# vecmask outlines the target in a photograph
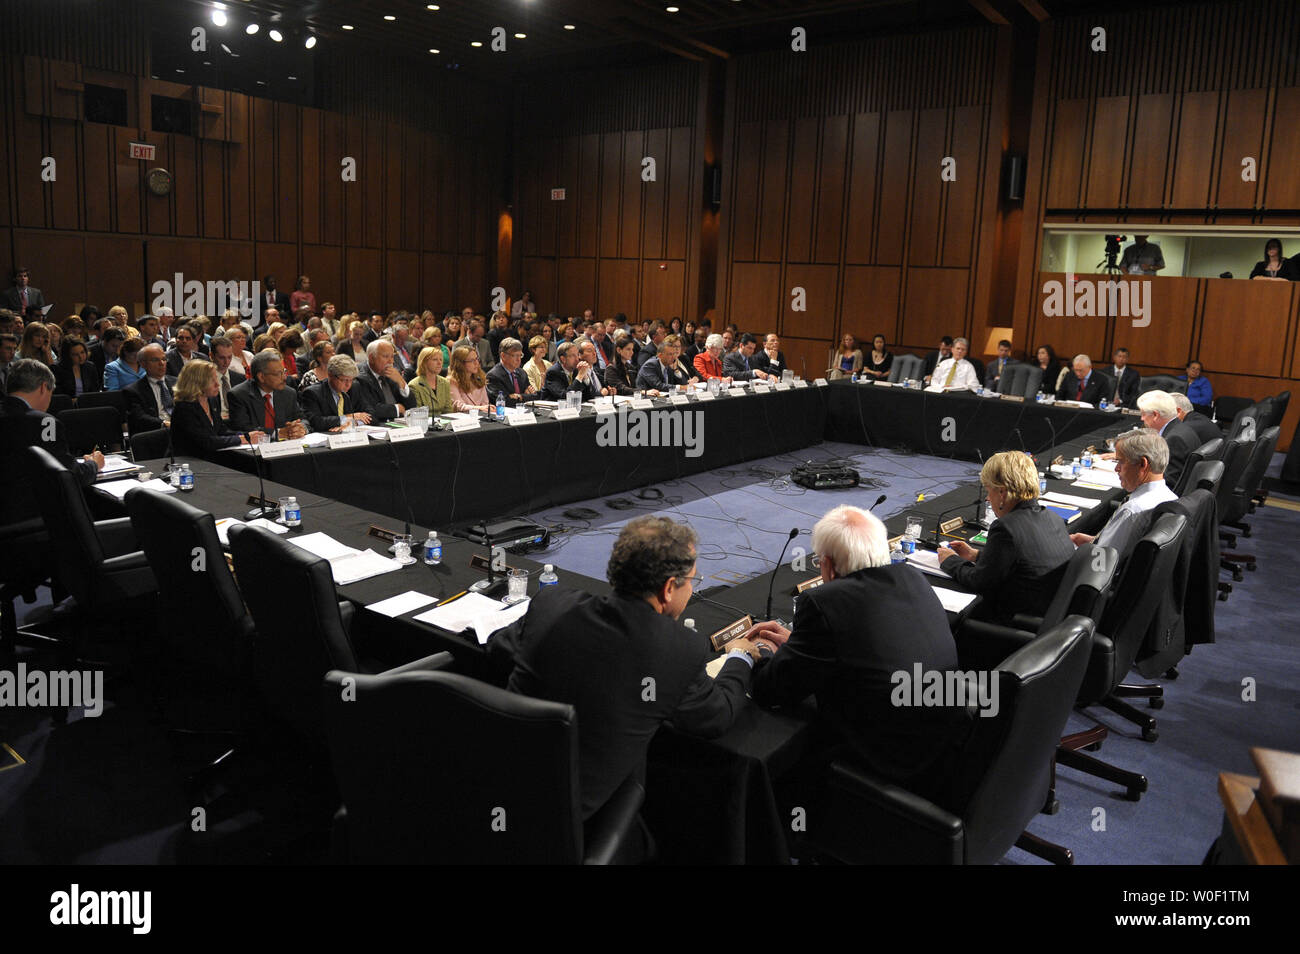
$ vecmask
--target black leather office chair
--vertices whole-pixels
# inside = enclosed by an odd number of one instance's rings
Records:
[[[51,566],[49,537],[40,517],[0,525],[0,669],[13,665],[17,645],[48,644],[56,641],[28,630],[19,630],[17,623],[17,601],[20,597],[29,604],[36,600],[36,589],[49,581]]]
[[[1187,490],[1195,487],[1191,482],[1191,471],[1203,461],[1218,461],[1227,443],[1221,438],[1215,438],[1205,443],[1191,452],[1186,461],[1178,483],[1172,489],[1174,493],[1181,495]]]
[[[912,379],[919,380],[923,377],[924,359],[916,355],[904,354],[895,354],[888,380],[893,383]]]
[[[132,458],[136,461],[158,460],[168,456],[169,440],[169,432],[165,427],[154,430],[135,434],[128,437]]]
[[[1262,432],[1252,448],[1247,465],[1242,469],[1240,478],[1227,500],[1224,511],[1219,514],[1220,533],[1231,541],[1229,545],[1235,547],[1236,535],[1222,527],[1230,527],[1248,538],[1251,534],[1251,527],[1243,518],[1256,510],[1255,498],[1264,481],[1265,474],[1271,461],[1279,438],[1280,428],[1275,425]],[[1257,559],[1254,554],[1231,553],[1222,555],[1222,560],[1225,569],[1231,570],[1236,581],[1241,579],[1239,565],[1243,565],[1252,572],[1256,569]]]
[[[991,675],[998,680],[999,713],[990,719],[972,714],[972,730],[958,758],[952,799],[946,808],[879,777],[856,761],[842,759],[831,764],[825,798],[807,837],[815,850],[851,864],[994,864],[1014,845],[1060,862],[1071,863],[1073,855],[1062,849],[1042,851],[1043,844],[1024,830],[1043,805],[1048,790],[1050,761],[1087,667],[1093,624],[1085,617],[1071,616],[1001,661]]]
[[[97,629],[129,622],[133,631],[139,627],[133,612],[137,598],[157,593],[157,583],[144,553],[139,548],[129,518],[93,521],[78,481],[51,454],[37,446],[26,451],[28,466],[41,515],[49,535],[54,562],[53,573],[64,589],[72,596],[79,611],[83,636],[88,626]]]
[[[335,774],[345,806],[336,823],[338,854],[351,863],[522,864],[608,863],[641,837],[637,814],[645,793],[631,776],[584,828],[582,821],[576,710],[570,705],[524,697],[455,673],[426,671],[377,676],[332,671],[324,678],[323,707]]]
[[[75,400],[71,397],[65,394],[53,394],[47,412],[57,417],[63,412],[75,407]]]
[[[1018,363],[1009,365],[1003,370],[998,382],[998,390],[1000,394],[1018,395],[1032,401],[1041,383],[1043,370],[1035,364]]]
[[[1139,395],[1152,390],[1163,390],[1169,393],[1187,393],[1187,383],[1171,375],[1155,374],[1142,376],[1139,385]]]
[[[1259,402],[1252,402],[1243,407],[1230,417],[1232,422],[1228,425],[1226,435],[1229,440],[1241,437],[1253,442],[1265,428],[1265,422],[1271,417],[1273,404],[1269,399]],[[1226,412],[1217,414],[1221,427],[1227,416]],[[1226,398],[1220,401],[1230,400]]]
[[[1185,492],[1189,492],[1196,489],[1206,489],[1217,496],[1225,471],[1225,464],[1220,460],[1205,460],[1186,471],[1188,475]]]
[[[77,398],[77,409],[84,409],[110,407],[118,412],[120,425],[119,432],[124,428],[127,417],[127,408],[125,394],[122,390],[107,390],[96,392],[86,393]]]
[[[1210,489],[1196,489],[1177,499],[1160,504],[1153,512],[1153,521],[1168,513],[1183,515],[1188,522],[1183,545],[1170,585],[1162,592],[1157,610],[1135,664],[1137,672],[1149,678],[1163,672],[1168,679],[1178,678],[1177,663],[1197,645],[1215,642],[1215,610],[1219,569],[1219,550],[1216,498]],[[1120,695],[1151,695],[1151,706],[1159,708],[1162,703],[1159,687],[1122,687]]]
[[[78,457],[98,449],[105,453],[121,451],[123,441],[123,434],[119,414],[113,407],[76,407],[59,413],[58,418],[72,455]]]

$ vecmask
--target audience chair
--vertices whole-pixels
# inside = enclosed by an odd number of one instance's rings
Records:
[[[1225,441],[1221,438],[1215,438],[1198,447],[1189,454],[1178,483],[1175,487],[1170,488],[1174,493],[1180,496],[1188,489],[1196,487],[1191,481],[1192,470],[1203,461],[1217,461],[1222,454],[1225,446]]]
[[[120,451],[123,443],[123,432],[118,412],[112,407],[78,407],[60,412],[58,419],[67,441],[70,454],[80,457],[97,449],[105,453]]]
[[[1033,400],[1042,380],[1042,369],[1035,365],[1018,363],[1009,365],[1005,368],[998,382],[998,391],[1002,394],[1023,396],[1027,400]]]
[[[169,432],[165,427],[155,430],[129,435],[128,440],[132,458],[136,462],[161,459],[168,456],[168,448],[170,447]]]
[[[127,418],[127,408],[125,394],[122,390],[108,390],[104,391],[85,393],[78,398],[76,404],[77,409],[84,409],[110,407],[118,412],[121,427],[124,431]]]
[[[898,383],[910,379],[920,380],[923,376],[924,359],[918,356],[909,354],[895,354],[888,380],[892,383]]]
[[[1187,382],[1170,375],[1160,374],[1144,375],[1139,382],[1139,395],[1152,390],[1163,390],[1169,393],[1187,393]]]
[[[1228,499],[1227,508],[1220,516],[1220,532],[1231,539],[1235,547],[1235,535],[1221,529],[1225,525],[1239,531],[1248,538],[1251,534],[1251,527],[1243,518],[1256,510],[1255,497],[1270,463],[1279,438],[1280,428],[1274,425],[1263,432],[1253,446],[1247,463],[1241,472],[1241,477]],[[1257,563],[1256,555],[1232,553],[1222,556],[1223,568],[1231,570],[1236,581],[1241,579],[1239,565],[1244,565],[1247,570],[1255,571]]]

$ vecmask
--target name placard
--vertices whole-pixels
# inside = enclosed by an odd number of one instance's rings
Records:
[[[480,421],[475,418],[458,418],[452,420],[452,432],[457,433],[480,428]]]
[[[687,394],[681,394],[675,393],[669,396],[670,403],[677,406],[690,404]]]
[[[895,386],[892,382],[885,380],[878,379],[873,382],[876,386],[891,387]]]
[[[726,644],[742,634],[754,625],[749,614],[710,635],[711,644],[715,650],[722,650]]]
[[[511,414],[506,417],[510,426],[519,426],[538,423],[536,417],[532,411],[528,411],[523,413]]]
[[[360,446],[368,444],[369,440],[368,436],[365,432],[354,430],[341,433],[329,434],[327,438],[328,445],[331,450],[354,446]]]
[[[801,379],[795,379],[793,382],[793,387],[797,389],[804,388],[808,387],[808,381]]]
[[[796,588],[796,592],[800,594],[810,589],[821,585],[824,581],[821,575],[799,583]]]
[[[258,452],[262,458],[270,460],[283,457],[300,455],[306,452],[303,445],[298,439],[278,442],[265,442],[257,445]]]
[[[711,401],[716,399],[716,395],[710,391],[704,390],[697,393],[696,397],[698,401]]]
[[[399,532],[386,529],[372,524],[367,531],[367,535],[391,542],[395,540]]]
[[[784,382],[775,384],[775,391],[787,391],[791,390],[791,384]]]
[[[616,413],[616,407],[611,404],[599,404],[595,406],[595,413],[598,418]]]
[[[418,427],[400,427],[392,429],[388,432],[388,437],[391,443],[395,443],[419,439],[424,436],[424,432]]]
[[[1128,415],[1136,416],[1140,416],[1142,412],[1137,408],[1126,408],[1122,408],[1122,413]]]
[[[652,399],[648,398],[640,398],[631,400],[631,408],[635,410],[648,410],[654,408],[654,403]]]
[[[828,385],[828,382],[826,378],[816,378],[813,382],[815,386],[820,387],[824,387]]]
[[[958,516],[945,521],[941,522],[939,526],[941,533],[946,534],[950,534],[951,532],[964,526],[965,522],[964,518]]]
[[[580,410],[575,408],[567,407],[557,407],[554,411],[554,419],[563,421],[577,419],[580,415]]]
[[[1024,402],[1026,398],[1022,395],[1008,394],[1000,394],[998,395],[1002,400],[1018,402]]]
[[[487,557],[482,554],[473,554],[470,559],[469,564],[472,569],[487,572],[490,567],[490,563]],[[503,575],[511,570],[516,568],[508,565],[504,565],[499,567],[493,572],[499,575]],[[505,553],[502,549],[494,546],[494,552]]]
[[[732,397],[742,397],[747,395],[748,393],[744,387],[732,387],[725,392]]]

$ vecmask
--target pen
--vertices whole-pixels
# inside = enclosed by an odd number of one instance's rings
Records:
[[[468,594],[468,589],[444,600],[437,605],[443,606]]]

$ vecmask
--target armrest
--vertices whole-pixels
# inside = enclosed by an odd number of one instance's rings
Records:
[[[612,863],[624,845],[629,833],[637,827],[637,815],[643,803],[645,791],[633,776],[629,775],[609,799],[584,825],[584,865],[607,865]]]
[[[338,604],[341,621],[345,633],[352,634],[352,626],[355,614],[355,608],[353,603],[348,600],[340,600]]]
[[[39,517],[33,519],[4,524],[0,524],[0,542],[16,541],[28,536],[45,535],[45,524]]]
[[[149,569],[149,564],[146,556],[143,551],[135,551],[106,559],[101,565],[102,570],[108,574],[118,574],[136,570]]]
[[[101,546],[106,556],[113,557],[139,550],[135,533],[129,518],[124,517],[115,519],[96,521],[93,525]]]
[[[429,672],[450,669],[454,661],[452,653],[443,651],[394,668],[383,671],[380,675],[388,676],[411,672]]]
[[[1034,632],[976,620],[967,620],[958,631],[956,639],[960,663],[965,668],[996,670],[1002,661],[1037,638]]]
[[[1038,633],[1040,631],[1044,621],[1042,617],[1018,613],[1013,615],[1012,620],[1012,626],[1016,629]]]
[[[963,858],[964,826],[960,818],[920,796],[874,775],[861,766],[845,761],[836,761],[830,766],[824,815],[831,827],[829,843],[821,845],[836,857],[849,863],[958,864]],[[810,837],[819,844],[823,835],[810,832]]]

